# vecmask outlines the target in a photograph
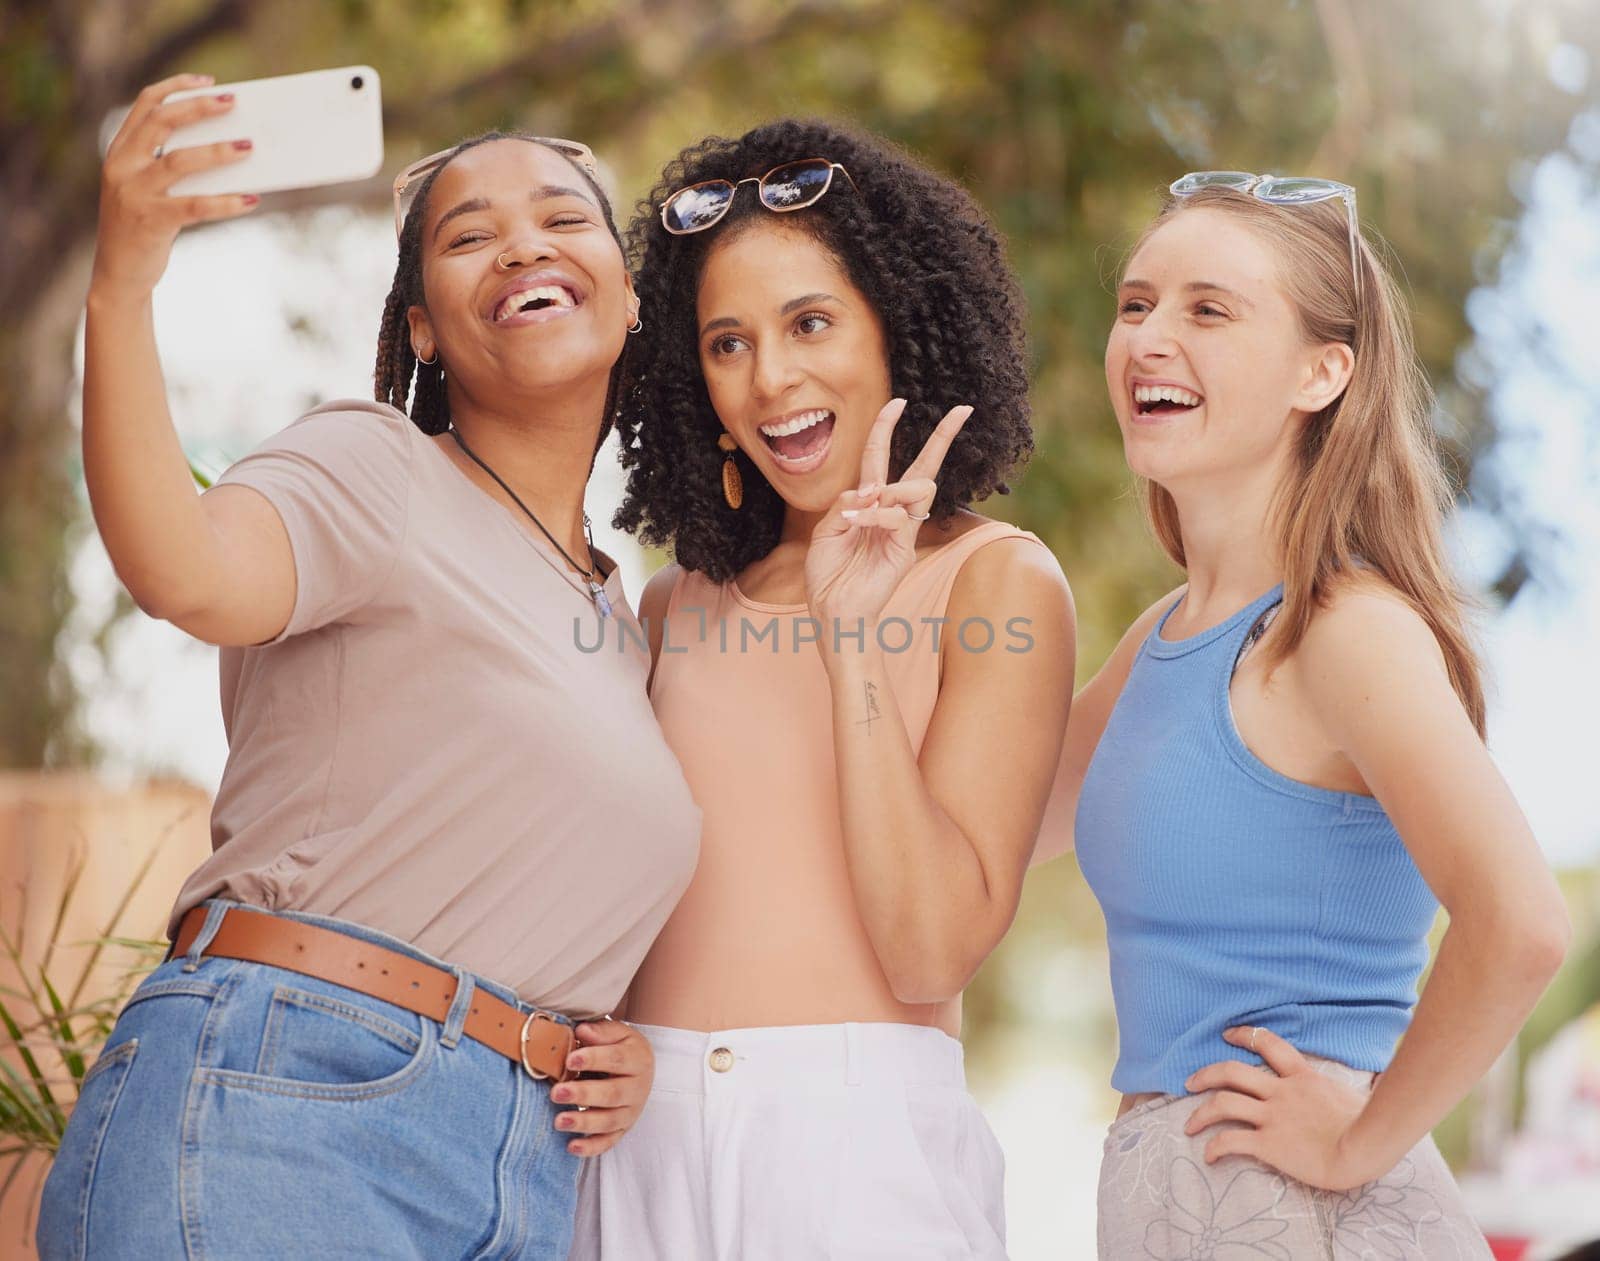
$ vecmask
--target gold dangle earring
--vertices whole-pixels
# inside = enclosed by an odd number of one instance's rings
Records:
[[[733,457],[733,451],[737,449],[737,444],[730,434],[723,432],[717,442],[718,449],[728,454],[722,467],[722,481],[725,500],[730,509],[737,510],[741,507],[743,498],[742,477]]]

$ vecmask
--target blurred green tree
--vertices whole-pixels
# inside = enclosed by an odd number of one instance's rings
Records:
[[[85,514],[74,484],[73,341],[87,280],[97,213],[100,129],[108,111],[131,100],[144,85],[183,69],[203,69],[224,81],[358,62],[377,65],[384,77],[386,138],[392,166],[465,133],[507,123],[594,137],[598,149],[679,93],[692,93],[709,62],[784,44],[802,29],[848,42],[858,30],[888,20],[888,5],[818,1],[786,5],[756,3],[737,11],[682,0],[558,3],[547,0],[257,0],[6,0],[0,9],[0,341],[0,593],[0,767],[60,766],[93,756],[76,722],[76,699],[56,648],[72,604],[66,569]],[[262,211],[284,213],[332,201],[382,207],[388,196],[387,176],[372,181],[272,199]]]
[[[98,174],[97,134],[107,111],[167,72],[201,67],[226,80],[364,60],[384,73],[390,164],[499,122],[584,137],[610,158],[626,192],[645,189],[665,156],[706,131],[733,132],[778,112],[843,114],[908,145],[972,187],[1008,235],[1031,302],[1040,454],[1011,503],[990,504],[1054,544],[1079,594],[1086,664],[1097,664],[1131,616],[1175,579],[1144,534],[1105,401],[1098,361],[1110,311],[1105,279],[1175,173],[1210,166],[1334,175],[1359,186],[1365,219],[1391,242],[1411,282],[1421,346],[1441,395],[1441,424],[1463,476],[1493,432],[1474,389],[1458,382],[1453,361],[1469,336],[1463,308],[1471,288],[1491,278],[1516,212],[1515,173],[1558,144],[1579,104],[1546,70],[1557,45],[1576,45],[1597,65],[1600,37],[1583,0],[1391,4],[1378,0],[1321,0],[1246,6],[1167,0],[940,0],[903,8],[876,0],[713,3],[690,0],[340,0],[332,5],[303,0],[11,0],[0,9],[0,286],[0,630],[0,765],[64,764],[91,756],[74,722],[75,700],[55,647],[71,603],[65,570],[83,515],[74,487],[71,348],[92,249]],[[263,209],[283,212],[335,200],[380,207],[387,187],[384,180],[274,199]]]

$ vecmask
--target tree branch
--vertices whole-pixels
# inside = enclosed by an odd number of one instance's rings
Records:
[[[250,8],[246,0],[216,0],[210,6],[169,31],[155,44],[130,62],[123,70],[114,92],[110,94],[113,99],[126,99],[187,56],[195,48],[211,38],[236,31],[244,25]]]
[[[385,124],[396,130],[418,130],[433,115],[478,97],[544,77],[582,75],[585,66],[622,47],[635,19],[664,6],[650,1],[492,67],[475,77],[465,79],[422,100],[385,107]],[[888,3],[865,8],[832,0],[803,0],[766,19],[739,23],[712,6],[679,6],[681,21],[697,21],[697,29],[682,43],[687,55],[668,69],[651,74],[639,71],[637,97],[648,99],[661,83],[714,56],[776,40],[818,21],[841,18],[848,27],[863,28],[875,25],[893,14]]]
[[[1360,36],[1349,0],[1316,0],[1315,7],[1334,73],[1336,109],[1334,120],[1321,142],[1310,169],[1343,177],[1349,171],[1371,121],[1373,111],[1371,88],[1368,79]]]
[[[538,45],[522,56],[497,64],[473,78],[463,80],[429,96],[397,104],[386,100],[384,112],[386,130],[414,131],[423,128],[431,116],[473,97],[513,86],[517,81],[557,74],[569,77],[586,63],[620,46],[625,23],[624,15],[618,15],[576,31],[561,39]]]

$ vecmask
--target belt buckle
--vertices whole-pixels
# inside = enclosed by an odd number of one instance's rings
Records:
[[[520,1031],[519,1044],[520,1059],[522,1066],[529,1076],[535,1080],[554,1081],[566,1081],[567,1070],[564,1060],[561,1077],[557,1078],[539,1071],[529,1064],[527,1057],[527,1045],[530,1029],[533,1022],[540,1017],[546,1018],[553,1024],[562,1025],[553,1012],[534,1007],[527,1016]]]

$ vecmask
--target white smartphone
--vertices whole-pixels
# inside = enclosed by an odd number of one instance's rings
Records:
[[[173,93],[165,101],[225,93],[234,95],[234,108],[225,114],[177,129],[165,146],[168,151],[243,138],[253,141],[251,153],[241,161],[184,177],[171,186],[171,195],[258,193],[319,186],[368,178],[383,168],[383,144],[379,74],[371,66],[359,65],[212,86]],[[102,153],[126,116],[126,107],[106,119],[101,138]]]

